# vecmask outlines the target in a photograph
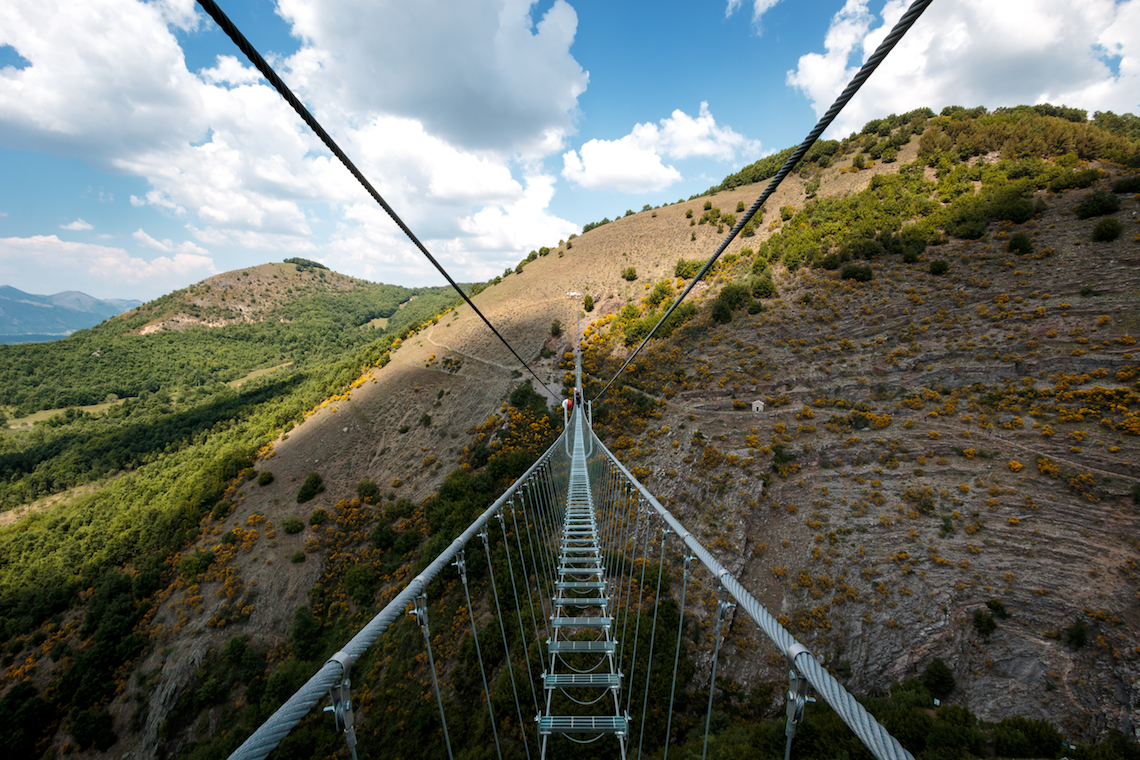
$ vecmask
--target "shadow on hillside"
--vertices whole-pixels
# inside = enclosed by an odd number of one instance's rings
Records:
[[[253,389],[216,399],[193,408],[160,416],[152,416],[143,409],[144,419],[137,421],[127,419],[121,425],[109,430],[103,425],[59,433],[20,451],[0,454],[0,479],[4,492],[0,499],[0,505],[7,508],[151,461],[159,456],[205,440],[209,435],[250,416],[260,406],[290,393],[304,379],[300,373]]]

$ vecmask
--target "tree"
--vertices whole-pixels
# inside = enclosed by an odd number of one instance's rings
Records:
[[[290,630],[290,638],[297,656],[302,660],[310,660],[316,657],[320,651],[320,625],[312,613],[311,609],[307,606],[301,606],[296,610],[292,626]]]
[[[356,488],[358,496],[361,500],[374,501],[380,496],[380,488],[375,482],[366,479],[359,482]]]
[[[298,503],[304,503],[310,501],[325,490],[325,488],[322,477],[316,472],[310,472],[306,478],[299,490],[296,498]]]
[[[941,658],[935,658],[924,671],[921,679],[923,684],[932,695],[940,699],[945,699],[954,689],[956,682],[952,672]]]

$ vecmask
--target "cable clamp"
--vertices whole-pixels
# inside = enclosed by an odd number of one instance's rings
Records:
[[[814,659],[814,657],[806,647],[798,642],[793,642],[786,653],[789,664],[789,689],[787,695],[786,713],[787,717],[785,732],[789,745],[796,732],[797,725],[803,720],[804,709],[807,703],[816,701],[807,696],[808,681],[805,676],[801,675],[796,668],[795,661],[800,655],[806,654]]]
[[[426,593],[421,593],[414,598],[414,610],[407,614],[414,616],[421,628],[426,628],[428,623]]]
[[[456,555],[456,560],[451,564],[458,569],[462,583],[465,587],[467,584],[467,577],[465,557],[465,548],[461,548]]]
[[[354,726],[354,716],[350,691],[351,683],[349,678],[352,659],[348,653],[342,650],[333,655],[327,662],[338,662],[342,668],[342,676],[340,682],[330,688],[331,705],[324,708],[324,711],[333,713],[336,730],[343,733],[348,747],[352,756],[356,757],[355,747],[357,743]]]

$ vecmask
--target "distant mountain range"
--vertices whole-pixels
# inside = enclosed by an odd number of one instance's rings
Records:
[[[109,318],[123,313],[140,305],[142,301],[117,299],[101,300],[77,291],[67,291],[51,295],[38,295],[26,293],[10,286],[0,286],[0,344],[57,340],[79,330],[91,327]]]

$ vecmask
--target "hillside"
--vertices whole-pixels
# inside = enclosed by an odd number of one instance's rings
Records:
[[[116,299],[100,300],[77,291],[67,291],[48,296],[29,294],[9,286],[0,286],[0,343],[16,343],[58,339],[79,330],[91,327],[108,318],[115,316],[138,306],[141,302]]]
[[[599,436],[857,694],[887,689],[942,658],[958,682],[949,700],[994,723],[1014,715],[1047,719],[1076,744],[1134,731],[1139,639],[1136,508],[1140,459],[1135,335],[1140,327],[1135,143],[1067,118],[1017,111],[883,119],[787,179],[749,235],[734,242],[670,335],[660,338],[594,409]],[[377,343],[326,347],[303,373],[265,376],[210,400],[209,411],[174,446],[156,445],[93,495],[69,494],[0,531],[0,580],[5,606],[5,694],[45,702],[27,732],[44,748],[70,745],[111,754],[223,756],[451,537],[452,525],[505,484],[527,453],[536,454],[560,425],[517,389],[525,378],[467,307],[439,307]],[[749,205],[763,185],[740,183],[711,195],[626,216],[525,258],[514,272],[477,289],[475,301],[557,392],[565,377],[564,355],[581,328],[588,387],[598,390],[684,279],[684,261],[707,257],[740,204]],[[133,340],[190,338],[282,324],[288,288],[357,293],[349,278],[273,266],[208,281],[114,321]],[[355,669],[362,744],[433,754],[436,740],[418,630],[397,625],[381,652]],[[757,722],[782,708],[757,696],[786,686],[786,667],[736,614],[721,667],[738,697],[726,700],[721,747],[756,740]],[[329,754],[342,745],[317,715],[304,723],[285,755]],[[463,679],[464,646],[443,624],[436,656],[450,679]],[[699,695],[709,671],[707,640],[687,649],[696,673],[686,692]],[[1104,217],[1121,222],[1115,240],[1092,241]],[[485,735],[462,697],[449,692],[449,705]],[[269,368],[306,354],[276,350],[255,366]],[[297,494],[314,472],[324,489],[303,503]],[[704,715],[699,697],[683,710],[686,727]],[[590,295],[594,310],[582,312],[568,290]],[[709,578],[699,578],[692,599],[715,593]],[[371,311],[363,304],[349,323],[357,332]],[[458,610],[453,582],[440,602]],[[399,709],[401,722],[375,717]]]

